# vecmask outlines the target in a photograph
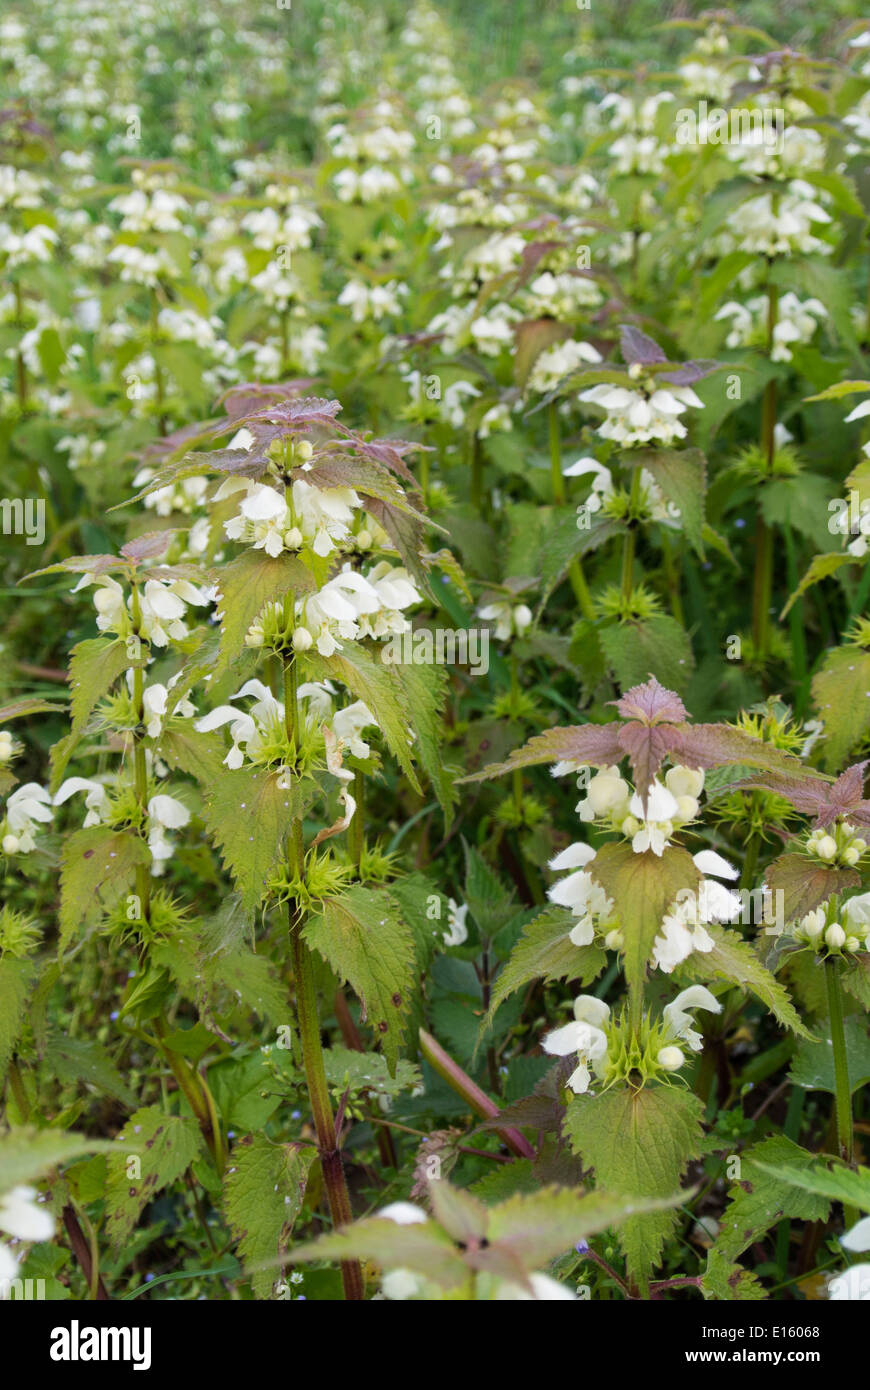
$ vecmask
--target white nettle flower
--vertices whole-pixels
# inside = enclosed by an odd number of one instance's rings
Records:
[[[180,800],[164,793],[155,795],[149,800],[147,808],[150,823],[149,828],[149,846],[154,862],[153,873],[162,872],[163,865],[172,855],[174,848],[174,842],[166,838],[166,830],[177,829],[187,825],[190,819],[190,813]]]
[[[571,942],[577,947],[592,944],[597,924],[611,920],[615,906],[586,867],[595,857],[595,850],[581,842],[572,845],[554,857],[548,865],[551,870],[571,869],[575,871],[548,889],[547,896],[554,904],[567,908],[577,920],[569,935]]]
[[[598,771],[590,778],[586,791],[586,795],[576,806],[576,811],[582,821],[590,822],[603,817],[612,817],[621,822],[627,814],[632,793],[629,785],[620,775],[618,766],[614,765]]]
[[[0,1230],[16,1240],[28,1242],[40,1242],[50,1240],[55,1233],[55,1223],[50,1211],[37,1203],[38,1193],[32,1186],[19,1185],[0,1195]],[[18,1261],[16,1256],[6,1244],[0,1242],[0,1300],[8,1294],[8,1282],[17,1277]]]
[[[469,908],[467,904],[459,905],[450,897],[448,903],[448,926],[442,937],[444,945],[448,947],[463,945],[468,937],[468,929],[466,921]]]
[[[332,730],[338,740],[340,747],[345,748],[352,756],[362,759],[369,757],[370,747],[360,736],[363,729],[369,727],[378,727],[376,718],[368,707],[361,701],[357,701],[343,709],[336,712],[332,719]]]
[[[696,893],[686,890],[662,920],[661,929],[654,942],[653,963],[665,973],[669,973],[693,952],[708,953],[714,949],[715,941],[704,928],[712,923],[733,921],[738,918],[742,908],[741,898],[712,878],[703,878]],[[694,864],[703,873],[731,879],[738,877],[738,871],[714,851],[706,850],[693,856]]]
[[[629,802],[629,813],[622,825],[622,833],[631,838],[632,848],[636,854],[650,850],[661,858],[679,816],[679,806],[676,796],[663,784],[655,779],[647,790],[646,807],[639,793],[635,792]]]
[[[566,1083],[575,1093],[582,1094],[588,1090],[591,1080],[590,1064],[605,1056],[607,1049],[607,1038],[605,1030],[610,1018],[610,1008],[602,1000],[590,995],[580,995],[575,999],[573,1008],[574,1020],[546,1035],[542,1041],[543,1050],[551,1055],[562,1056],[577,1055],[578,1065]]]
[[[210,732],[229,723],[232,747],[222,762],[233,771],[243,766],[245,751],[250,759],[254,760],[261,749],[264,735],[268,736],[270,730],[276,730],[284,718],[284,706],[263,683],[251,678],[231,699],[240,699],[250,695],[256,696],[256,702],[247,713],[228,705],[219,706],[195,722],[194,727],[198,732]]]
[[[84,827],[101,824],[110,807],[106,787],[97,781],[80,777],[73,777],[64,780],[54,797],[53,806],[59,806],[68,800],[71,795],[81,791],[86,793],[85,804],[88,811],[83,823]]]
[[[529,607],[525,603],[515,604],[505,598],[479,607],[477,613],[482,620],[495,622],[495,636],[500,641],[506,641],[515,635],[521,637],[531,624],[533,616]]]
[[[29,853],[35,848],[34,827],[37,823],[47,824],[52,820],[51,797],[48,791],[37,783],[27,783],[15,789],[6,800],[5,830],[2,841],[3,854]]]
[[[209,602],[206,593],[186,580],[175,579],[163,581],[156,578],[151,578],[146,581],[140,600],[142,635],[152,644],[159,647],[167,646],[170,639],[180,641],[188,635],[188,628],[183,620],[187,605],[204,606]]]
[[[678,417],[689,407],[703,408],[703,403],[691,387],[671,385],[663,386],[649,393],[612,384],[600,384],[581,392],[578,398],[581,402],[598,405],[606,412],[606,418],[598,428],[598,434],[626,446],[645,443],[655,440],[667,444],[685,437],[688,432]]]
[[[685,1041],[692,1051],[699,1052],[703,1047],[702,1035],[692,1029],[693,1020],[690,1010],[701,1009],[717,1014],[722,1011],[722,1006],[711,992],[703,986],[695,985],[684,990],[670,1003],[663,1008],[663,1016],[674,1037]]]

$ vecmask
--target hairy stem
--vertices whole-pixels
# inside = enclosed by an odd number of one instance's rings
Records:
[[[843,1003],[840,974],[841,966],[838,958],[830,956],[825,960],[825,972],[835,1076],[835,1103],[837,1138],[840,1157],[849,1164],[853,1163],[854,1153],[851,1096],[844,1028]]]
[[[757,659],[763,663],[768,656],[770,632],[770,613],[773,572],[773,536],[771,528],[765,522],[759,505],[755,539],[755,567],[753,587],[753,638]],[[775,432],[777,408],[777,383],[772,378],[765,387],[762,406],[761,443],[767,477],[772,474],[775,451]],[[768,286],[767,345],[768,354],[772,350],[778,311],[778,289],[774,286]]]
[[[352,1219],[352,1210],[338,1143],[335,1123],[325,1070],[318,1015],[312,956],[303,939],[304,907],[299,899],[291,899],[289,906],[289,930],[296,990],[297,1020],[307,1087],[317,1138],[318,1150],[331,1217],[336,1228],[348,1225]],[[298,749],[298,728],[297,673],[295,656],[291,655],[284,668],[285,728],[292,751]],[[287,838],[287,854],[291,876],[301,879],[304,872],[304,845],[302,821],[297,817],[293,822]],[[363,1300],[363,1284],[361,1268],[357,1260],[342,1262],[341,1268],[345,1299],[356,1301]]]

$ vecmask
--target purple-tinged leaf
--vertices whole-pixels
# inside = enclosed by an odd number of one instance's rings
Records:
[[[657,374],[657,380],[664,381],[677,386],[689,386],[722,368],[723,364],[711,359],[689,360],[675,368]]]
[[[806,855],[786,852],[769,865],[764,877],[772,894],[782,893],[783,918],[787,923],[799,920],[834,895],[861,884],[861,875],[854,869],[833,867]]]
[[[659,345],[650,337],[631,325],[622,324],[620,328],[620,350],[625,361],[630,364],[636,364],[647,365],[657,363],[666,363],[668,359]]]
[[[549,762],[570,761],[583,765],[605,767],[619,762],[624,753],[619,741],[620,726],[615,723],[604,725],[589,724],[554,728],[534,737],[523,747],[513,752],[504,763],[487,765],[481,772],[462,777],[461,782],[470,782],[500,775],[518,768]]]
[[[688,713],[682,701],[676,693],[661,685],[652,673],[648,682],[630,688],[619,700],[611,702],[625,719],[636,719],[648,725],[664,722],[677,723],[688,719]]]

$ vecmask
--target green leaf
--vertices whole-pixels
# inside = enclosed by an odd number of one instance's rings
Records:
[[[108,1159],[106,1192],[107,1232],[114,1248],[119,1250],[131,1234],[145,1205],[160,1191],[180,1178],[203,1148],[203,1141],[197,1122],[188,1116],[167,1115],[156,1105],[135,1111],[125,1123],[124,1130],[116,1139]],[[141,1178],[130,1177],[127,1160],[135,1156],[141,1166]]]
[[[700,875],[688,853],[677,847],[667,847],[660,858],[651,851],[636,854],[629,843],[608,843],[600,849],[588,869],[613,902],[625,937],[624,962],[626,982],[636,1002],[642,997],[646,971],[663,918],[681,890],[697,891]]]
[[[72,720],[70,734],[52,748],[51,761],[52,771],[50,789],[53,795],[59,788],[68,761],[94,707],[124,671],[139,664],[128,655],[126,644],[122,639],[101,637],[81,641],[72,648],[69,669],[71,696],[70,707]]]
[[[219,585],[221,597],[218,615],[221,621],[221,643],[215,671],[216,677],[226,670],[244,647],[245,635],[267,603],[280,600],[289,593],[300,594],[310,591],[314,586],[314,577],[298,556],[285,553],[273,559],[262,550],[248,549],[220,569],[215,577]]]
[[[170,767],[178,769],[192,776],[207,787],[218,782],[228,774],[224,766],[225,746],[222,737],[217,733],[195,732],[189,720],[173,720],[164,726],[156,745],[155,751]]]
[[[820,1029],[824,1031],[824,1037],[800,1042],[795,1052],[789,1077],[792,1083],[808,1090],[819,1090],[836,1094],[833,1051],[828,1023],[823,1023]],[[870,1082],[870,1039],[865,1021],[851,1015],[844,1021],[844,1029],[850,1088],[852,1094]]]
[[[403,693],[404,706],[410,711],[410,723],[416,736],[413,751],[425,771],[448,822],[458,794],[454,786],[455,774],[445,765],[442,747],[442,722],[440,716],[445,706],[449,687],[448,673],[443,666],[398,663],[393,668]],[[378,717],[376,705],[371,711]]]
[[[782,892],[783,917],[786,923],[799,920],[833,895],[842,893],[845,889],[860,885],[860,875],[853,869],[836,867],[799,853],[785,853],[770,863],[766,876],[771,894]]]
[[[128,831],[115,832],[104,826],[92,826],[77,830],[70,835],[63,849],[60,883],[61,900],[59,913],[60,947],[62,952],[82,922],[92,915],[95,904],[104,915],[133,882],[137,865],[150,865],[150,851],[142,837]]]
[[[232,876],[245,911],[251,912],[261,900],[269,875],[275,867],[292,821],[301,815],[316,792],[316,784],[310,779],[293,778],[289,788],[279,787],[279,772],[247,765],[230,773],[222,769],[222,774],[207,792],[204,816],[208,830],[221,851],[223,862]]]
[[[696,980],[707,981],[713,976],[726,979],[752,992],[774,1015],[780,1023],[802,1037],[810,1036],[800,1019],[785,988],[758,958],[750,942],[744,940],[735,932],[711,924],[705,929],[715,942],[712,952],[695,952],[678,967],[678,972]]]
[[[799,1188],[804,1191],[870,1212],[870,1169],[859,1166],[855,1172],[843,1166],[828,1167],[819,1162],[815,1166],[793,1167],[786,1164],[770,1165],[759,1161],[756,1166],[772,1177]]]
[[[238,1254],[251,1276],[255,1297],[262,1299],[270,1298],[275,1280],[274,1271],[257,1269],[257,1265],[286,1253],[294,1226],[302,1207],[310,1169],[316,1155],[316,1149],[274,1143],[263,1135],[255,1135],[235,1145],[225,1180],[224,1210],[238,1248]]]
[[[497,978],[485,1027],[502,1001],[529,982],[540,978],[547,982],[554,980],[578,980],[584,988],[599,975],[606,965],[606,952],[594,945],[577,947],[568,939],[575,922],[573,916],[564,908],[552,906],[547,908],[526,925],[505,966]]]
[[[387,1218],[372,1217],[355,1223],[341,1231],[324,1236],[316,1241],[293,1248],[293,1262],[329,1259],[344,1260],[354,1258],[372,1260],[386,1269],[405,1268],[421,1275],[445,1289],[454,1289],[466,1282],[469,1276],[469,1270],[458,1248],[447,1234],[433,1221],[401,1225]]]
[[[685,1167],[701,1151],[703,1106],[695,1096],[676,1087],[656,1087],[612,1089],[598,1096],[576,1096],[567,1107],[564,1129],[573,1149],[582,1159],[585,1166],[595,1169],[596,1185],[610,1194],[668,1199],[678,1190]],[[676,1218],[671,1212],[663,1211],[630,1216],[621,1227],[620,1236],[629,1275],[644,1293],[650,1271],[658,1265],[665,1240],[673,1231]]]
[[[731,1201],[724,1211],[719,1235],[712,1249],[731,1262],[783,1218],[805,1221],[825,1220],[828,1212],[829,1202],[813,1194],[799,1193],[792,1184],[780,1178],[777,1173],[781,1166],[804,1168],[814,1165],[814,1157],[784,1136],[780,1135],[765,1140],[747,1150],[741,1157],[741,1175],[730,1192]],[[770,1167],[776,1175],[771,1176]]]
[[[137,1098],[124,1079],[103,1045],[94,1039],[87,1040],[55,1035],[50,1038],[43,1064],[49,1074],[66,1083],[80,1083],[93,1087],[118,1100],[126,1107],[135,1108]]]
[[[378,1097],[393,1097],[421,1085],[421,1073],[417,1067],[405,1059],[399,1059],[394,1074],[390,1073],[385,1057],[379,1053],[355,1051],[344,1047],[333,1047],[324,1050],[324,1064],[328,1083],[344,1092],[348,1089],[352,1095],[371,1093]]]
[[[96,1139],[83,1135],[51,1128],[39,1130],[25,1125],[0,1135],[0,1194],[17,1186],[31,1184],[50,1170],[82,1155],[114,1150],[114,1142]]]
[[[796,600],[812,586],[829,577],[844,565],[858,563],[857,558],[846,551],[834,551],[828,553],[816,555],[813,559],[795,591],[789,598],[780,615],[780,621],[784,620]]]
[[[689,448],[680,450],[658,449],[642,451],[635,465],[645,468],[652,474],[666,501],[679,509],[682,528],[696,552],[703,558],[704,552],[705,502],[706,486],[706,458],[700,449]]]
[[[690,638],[683,627],[669,614],[655,614],[645,619],[630,619],[600,628],[598,634],[603,652],[618,685],[623,689],[641,683],[651,674],[672,689],[685,690],[695,665]]]
[[[711,1249],[708,1253],[707,1267],[701,1279],[700,1288],[704,1298],[719,1301],[758,1301],[767,1299],[767,1293],[754,1274],[734,1262],[730,1261],[719,1250]]]
[[[354,885],[339,897],[325,901],[321,912],[309,918],[303,930],[304,941],[324,958],[342,980],[350,983],[361,1002],[364,1014],[383,1048],[390,1070],[394,1074],[415,983],[413,934],[387,892]]]
[[[34,974],[34,966],[31,961],[4,957],[0,961],[0,1080],[5,1076],[7,1066],[17,1043],[27,1014]]]
[[[817,394],[804,398],[804,402],[812,402],[824,400],[838,400],[850,394],[861,393],[865,394],[870,393],[870,381],[858,380],[848,380],[835,383]]]
[[[330,679],[339,681],[367,706],[374,716],[387,744],[416,792],[421,789],[411,758],[410,730],[413,726],[403,687],[393,665],[381,660],[380,649],[370,650],[360,642],[346,642],[341,650],[326,658],[310,653],[305,655],[305,668],[313,680]]]
[[[813,700],[824,722],[824,763],[827,771],[835,771],[843,766],[852,750],[865,739],[870,729],[870,653],[854,645],[847,645],[829,652],[811,684]]]

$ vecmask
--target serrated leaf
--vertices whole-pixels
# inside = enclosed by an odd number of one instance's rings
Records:
[[[135,1111],[125,1123],[123,1132],[116,1139],[108,1159],[106,1191],[107,1231],[114,1249],[119,1249],[131,1234],[145,1205],[160,1191],[181,1177],[203,1148],[203,1140],[197,1122],[188,1116],[168,1115],[155,1105]],[[135,1153],[141,1166],[141,1178],[131,1178],[128,1174],[128,1158]]]
[[[94,1039],[87,1040],[57,1035],[50,1037],[43,1063],[49,1074],[66,1083],[74,1082],[93,1087],[116,1099],[129,1108],[135,1107],[137,1099],[103,1045]]]
[[[690,638],[683,627],[668,614],[654,614],[646,619],[631,619],[600,628],[598,634],[602,650],[617,683],[621,687],[634,684],[650,672],[671,688],[685,689],[695,668]]]
[[[35,714],[64,710],[65,706],[56,702],[49,701],[36,697],[27,697],[7,703],[0,708],[0,724],[5,723],[13,719],[31,716]]]
[[[49,1128],[38,1130],[27,1125],[0,1135],[0,1194],[18,1186],[31,1184],[50,1170],[82,1155],[113,1150],[115,1146],[113,1141],[93,1139],[85,1135]]]
[[[674,1087],[645,1087],[639,1090],[611,1089],[598,1096],[577,1096],[569,1103],[563,1127],[573,1149],[595,1173],[596,1185],[610,1194],[623,1194],[637,1198],[669,1198],[678,1190],[685,1166],[701,1152],[703,1106],[695,1096]],[[630,1216],[620,1228],[620,1239],[630,1276],[644,1292],[650,1272],[659,1262],[664,1242],[674,1229],[675,1215],[666,1211]]]
[[[34,964],[28,960],[21,960],[4,956],[0,961],[0,1079],[5,1076],[7,1066],[18,1041],[27,1011],[34,974]]]
[[[626,982],[635,1002],[641,999],[648,963],[664,917],[681,890],[697,891],[700,875],[689,854],[682,849],[670,845],[660,857],[650,851],[635,853],[629,843],[608,843],[598,851],[588,870],[612,900],[624,935],[624,966]]]
[[[578,947],[569,940],[569,934],[575,924],[573,916],[564,908],[553,906],[547,908],[526,925],[506,964],[496,979],[485,1027],[502,1001],[532,980],[578,980],[585,987],[599,975],[606,965],[606,952],[593,945]]]
[[[706,476],[706,458],[700,449],[689,448],[680,450],[660,449],[644,450],[635,465],[645,468],[654,478],[666,501],[679,509],[681,525],[694,549],[703,557],[704,543]]]
[[[818,1160],[815,1166],[801,1167],[792,1167],[786,1164],[771,1165],[759,1161],[755,1165],[770,1176],[799,1188],[803,1191],[856,1207],[860,1210],[870,1212],[870,1169],[860,1166],[854,1171],[843,1166],[826,1167]]]
[[[720,1301],[758,1301],[767,1299],[767,1293],[756,1277],[749,1271],[729,1260],[719,1250],[711,1249],[708,1253],[707,1267],[701,1278],[700,1289],[705,1298]]]
[[[155,752],[171,767],[187,773],[206,786],[214,785],[223,777],[229,775],[224,766],[225,748],[223,738],[216,732],[196,732],[190,720],[172,720],[165,724],[155,747]]]
[[[824,722],[823,758],[827,770],[833,771],[840,767],[852,751],[870,733],[870,653],[854,645],[846,645],[828,653],[821,668],[812,679],[811,686],[813,700]]]
[[[61,900],[59,913],[60,949],[64,949],[82,922],[86,920],[96,905],[104,915],[133,882],[137,865],[150,865],[150,852],[144,839],[129,831],[114,831],[102,825],[78,829],[69,836],[63,850],[60,883]]]
[[[778,857],[769,865],[766,875],[767,884],[772,894],[782,893],[782,907],[784,920],[788,923],[799,920],[834,895],[860,884],[860,874],[849,868],[838,868],[806,855],[795,853],[788,853]]]
[[[381,660],[381,652],[374,653],[359,642],[349,642],[328,658],[308,653],[305,658],[305,667],[313,679],[330,679],[339,681],[367,706],[374,715],[386,742],[416,792],[422,791],[411,758],[410,729],[412,725],[411,713],[394,666]]]
[[[402,697],[405,708],[410,712],[410,722],[416,737],[413,750],[424,770],[443,810],[445,818],[449,824],[458,794],[454,786],[455,774],[445,764],[442,743],[442,722],[440,716],[446,703],[449,686],[448,674],[443,666],[398,663],[393,668],[402,690]]]
[[[727,979],[752,992],[774,1015],[780,1023],[802,1037],[810,1036],[800,1019],[785,988],[761,962],[749,941],[745,941],[736,933],[719,926],[711,925],[704,928],[715,942],[712,952],[695,952],[678,968],[680,973],[698,980],[709,980],[711,976]]]
[[[273,559],[262,550],[248,549],[220,569],[216,576],[221,596],[218,613],[221,623],[221,644],[214,675],[219,675],[230,666],[244,646],[245,635],[267,603],[280,600],[290,593],[303,594],[314,588],[314,577],[298,556],[285,553]]]
[[[263,1135],[255,1135],[235,1145],[225,1179],[224,1192],[224,1212],[238,1246],[238,1254],[251,1277],[255,1297],[265,1299],[270,1297],[275,1280],[274,1269],[260,1269],[255,1267],[285,1253],[302,1206],[310,1168],[316,1156],[316,1149],[274,1143]]]
[[[797,588],[789,598],[780,615],[780,621],[784,620],[797,599],[811,587],[834,574],[844,565],[858,563],[857,559],[847,551],[834,551],[829,553],[816,555],[812,560]]]
[[[401,1225],[387,1218],[372,1217],[355,1223],[341,1231],[324,1236],[316,1241],[293,1248],[294,1262],[328,1259],[346,1260],[356,1258],[372,1260],[385,1269],[405,1268],[422,1275],[445,1289],[454,1289],[466,1282],[470,1272],[458,1248],[446,1233],[433,1221]]]
[[[721,1216],[720,1231],[713,1248],[731,1262],[782,1218],[806,1221],[824,1220],[828,1214],[829,1201],[814,1195],[797,1191],[792,1184],[770,1174],[771,1167],[776,1171],[782,1166],[802,1168],[812,1166],[814,1157],[784,1136],[780,1135],[765,1140],[747,1150],[741,1157],[741,1176],[729,1193],[732,1199]]]
[[[94,707],[125,670],[139,664],[130,658],[124,640],[99,637],[79,642],[72,648],[69,669],[71,696],[70,707],[72,719],[70,733],[52,749],[51,761],[52,771],[50,789],[53,794],[57,791],[70,756]]]
[[[301,815],[316,791],[316,784],[309,779],[292,778],[290,788],[279,787],[279,772],[249,765],[231,772],[223,772],[207,793],[204,816],[208,830],[220,849],[224,864],[232,876],[245,911],[251,912],[261,900],[270,872],[274,869],[283,850],[284,839],[293,820]]]
[[[321,912],[310,917],[303,928],[304,940],[326,960],[339,977],[350,984],[361,1001],[366,1018],[382,1046],[392,1074],[395,1070],[415,983],[413,935],[387,892],[354,885],[339,897],[325,901]]]
[[[390,1074],[385,1057],[379,1053],[354,1051],[343,1047],[333,1047],[324,1050],[324,1065],[328,1083],[343,1090],[349,1089],[352,1095],[370,1092],[377,1096],[394,1097],[419,1085],[421,1081],[421,1075],[418,1068],[405,1059],[399,1059],[394,1074]]]

